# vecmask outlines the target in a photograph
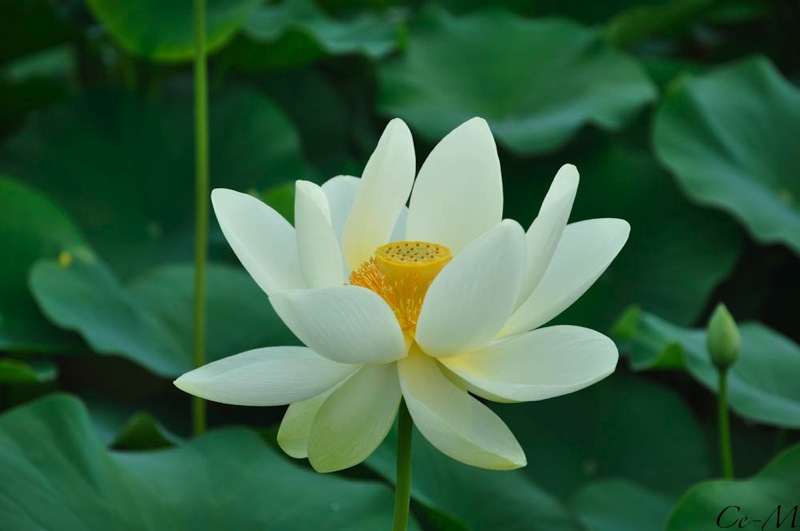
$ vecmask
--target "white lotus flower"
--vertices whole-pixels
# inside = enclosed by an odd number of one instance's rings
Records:
[[[630,226],[621,219],[596,219],[566,225],[579,182],[576,167],[565,164],[556,176],[537,216],[527,232],[515,221],[502,218],[503,197],[499,159],[489,126],[477,117],[456,128],[435,147],[414,179],[416,165],[411,135],[403,120],[390,121],[361,177],[337,176],[321,186],[302,181],[296,183],[295,227],[256,198],[230,190],[215,189],[211,199],[222,230],[238,258],[268,296],[276,312],[306,347],[271,347],[258,349],[219,360],[181,376],[174,384],[185,391],[212,401],[238,405],[271,406],[290,404],[279,430],[278,443],[291,457],[308,458],[317,471],[334,471],[358,464],[374,451],[392,427],[402,396],[419,431],[440,451],[464,463],[490,469],[512,469],[526,465],[524,452],[504,422],[471,393],[489,400],[510,402],[540,400],[576,391],[612,374],[619,356],[613,341],[596,331],[574,326],[541,327],[573,303],[601,275],[626,242]]]

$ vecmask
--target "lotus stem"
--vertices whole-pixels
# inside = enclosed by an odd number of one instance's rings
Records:
[[[194,297],[194,345],[193,366],[197,368],[205,364],[205,270],[208,240],[209,163],[208,108],[208,86],[206,62],[206,39],[205,0],[194,0],[194,28],[195,46],[194,69],[194,112],[196,171],[195,268]],[[206,407],[203,399],[194,396],[192,406],[192,420],[193,432],[196,436],[206,430]]]
[[[413,423],[404,399],[400,406],[398,425],[397,467],[395,501],[393,531],[406,531],[409,518],[411,486],[412,437]]]
[[[720,452],[723,475],[725,479],[733,479],[734,475],[733,468],[733,463],[731,447],[731,439],[727,393],[728,383],[728,371],[725,369],[719,369],[719,376],[718,408],[719,424],[719,436]]]

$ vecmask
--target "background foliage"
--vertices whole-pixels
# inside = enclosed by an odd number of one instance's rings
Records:
[[[782,503],[785,516],[800,500],[800,307],[800,6],[792,0],[434,1],[352,0],[209,0],[212,185],[256,193],[291,219],[294,179],[324,180],[338,174],[359,175],[389,117],[403,117],[415,134],[419,161],[447,131],[476,114],[487,118],[499,143],[508,216],[529,224],[557,168],[566,161],[578,165],[582,182],[571,220],[620,216],[633,226],[629,243],[594,288],[558,320],[598,328],[616,339],[623,355],[616,375],[582,392],[538,403],[494,407],[518,436],[530,461],[526,469],[502,473],[474,469],[448,459],[415,437],[414,524],[423,529],[716,530],[719,511],[734,504],[752,518],[766,518]],[[190,440],[188,399],[170,381],[191,367],[193,202],[192,37],[190,2],[182,0],[5,0],[0,7],[0,344],[0,529],[383,529],[391,522],[394,433],[363,466],[323,477],[276,451],[274,439],[282,408],[251,409],[209,404],[212,433]],[[233,256],[212,219],[208,304],[208,352],[212,360],[258,346],[297,343]],[[715,371],[705,355],[704,325],[715,304],[723,300],[742,325],[742,357],[730,375],[736,481],[721,481],[716,444]]]

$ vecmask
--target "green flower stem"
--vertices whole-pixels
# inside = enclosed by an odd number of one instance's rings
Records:
[[[719,424],[719,439],[723,476],[728,479],[733,479],[733,464],[731,448],[731,441],[729,415],[727,394],[728,380],[728,371],[725,369],[719,369],[719,376],[718,408]]]
[[[194,351],[193,364],[196,369],[205,363],[205,269],[208,236],[209,168],[208,101],[208,87],[206,63],[206,39],[205,0],[194,0],[194,22],[195,54],[194,67],[196,178],[195,260],[194,341]],[[204,400],[198,397],[193,397],[193,432],[196,436],[206,430],[206,409]]]
[[[398,428],[397,471],[393,531],[406,531],[409,517],[411,485],[412,437],[413,422],[404,400],[400,404]]]

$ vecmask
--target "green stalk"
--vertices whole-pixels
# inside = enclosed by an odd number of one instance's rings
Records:
[[[205,362],[205,266],[207,255],[208,229],[209,175],[208,95],[208,87],[206,63],[206,35],[205,0],[194,0],[194,35],[195,39],[194,84],[195,106],[194,110],[195,126],[196,180],[195,258],[194,345],[193,364],[195,368],[202,366]],[[193,432],[196,436],[206,430],[206,412],[205,401],[198,397],[194,397],[192,410]]]
[[[404,400],[400,404],[398,427],[398,440],[396,485],[394,515],[393,531],[406,531],[409,517],[411,485],[412,433],[413,422]]]
[[[719,437],[720,451],[723,475],[727,479],[733,479],[733,462],[732,457],[730,427],[727,394],[728,381],[727,377],[728,373],[727,369],[719,369],[719,376],[718,408],[719,424]]]

